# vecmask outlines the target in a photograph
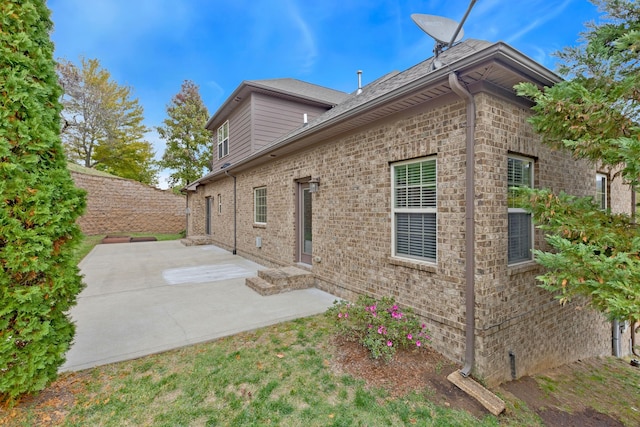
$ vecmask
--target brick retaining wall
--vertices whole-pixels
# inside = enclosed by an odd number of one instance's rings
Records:
[[[185,229],[185,196],[176,195],[169,190],[162,190],[131,180],[115,177],[99,176],[70,171],[76,186],[87,191],[87,208],[84,215],[77,221],[84,234],[91,235],[130,232],[147,233],[177,233]]]

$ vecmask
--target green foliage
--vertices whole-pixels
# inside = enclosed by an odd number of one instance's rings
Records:
[[[180,92],[172,98],[171,102],[167,107],[167,117],[163,122],[163,126],[156,127],[160,137],[166,141],[167,146],[159,165],[174,171],[169,176],[169,185],[181,187],[202,177],[210,168],[212,140],[210,131],[205,128],[208,119],[209,113],[200,96],[198,86],[191,81],[187,80],[182,83]]]
[[[53,57],[53,45],[48,37],[52,26],[44,1],[6,0],[0,3],[0,400],[13,401],[22,394],[41,390],[54,379],[73,338],[75,328],[65,313],[76,303],[76,297],[83,287],[73,256],[80,234],[75,222],[85,208],[84,192],[76,189],[68,171],[59,135],[60,89],[57,82]]]
[[[640,183],[640,127],[638,121],[640,110],[640,2],[625,0],[599,0],[594,2],[605,15],[604,22],[598,25],[587,24],[588,31],[582,34],[585,43],[578,47],[570,47],[557,54],[563,62],[560,71],[573,77],[543,91],[531,84],[521,84],[516,86],[518,94],[532,98],[536,104],[533,108],[536,113],[530,121],[547,143],[572,151],[576,157],[596,161],[612,170],[622,166],[621,175],[625,181],[636,188]]]
[[[588,296],[591,305],[611,319],[631,320],[640,318],[640,235],[638,227],[632,224],[628,216],[600,211],[590,198],[578,198],[562,193],[555,195],[548,190],[534,190],[522,188],[517,190],[521,196],[521,205],[531,212],[535,221],[547,234],[546,240],[554,248],[555,252],[534,251],[537,262],[547,268],[547,272],[537,278],[542,282],[542,287],[554,293],[560,302],[564,303],[577,296]]]
[[[132,89],[113,81],[109,72],[101,67],[97,59],[82,59],[80,68],[63,58],[57,65],[60,83],[64,90],[62,102],[64,108],[62,116],[62,136],[68,158],[89,168],[95,168],[119,176],[132,179],[147,184],[156,184],[158,170],[154,160],[153,146],[143,138],[149,129],[143,124],[143,109],[137,98],[132,98]]]
[[[335,301],[333,306],[328,309],[326,313],[329,319],[333,321],[337,333],[349,339],[358,341],[368,349],[374,359],[382,358],[387,361],[392,359],[398,348],[421,348],[431,340],[429,332],[410,309],[400,309],[393,298],[386,297],[379,301],[367,296],[361,296],[355,304],[345,301]]]
[[[635,192],[640,185],[640,62],[640,2],[626,0],[596,0],[596,4],[605,15],[602,24],[588,23],[581,46],[567,48],[557,54],[563,62],[560,70],[571,78],[542,91],[532,84],[516,85],[517,94],[533,99],[535,115],[529,121],[547,144],[571,152],[575,158],[590,160],[609,172],[613,179],[620,179]],[[589,297],[591,305],[612,319],[640,319],[640,235],[632,217],[599,211],[589,198],[576,198],[561,194],[556,196],[545,190],[522,190],[527,194],[526,203],[536,223],[547,232],[547,240],[555,251],[551,253],[536,251],[536,261],[548,268],[548,273],[540,277],[543,287],[555,293],[562,303],[578,295]]]

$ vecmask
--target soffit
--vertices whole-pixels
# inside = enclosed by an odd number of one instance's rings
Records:
[[[354,95],[308,124],[291,132],[263,149],[228,169],[239,171],[270,161],[274,158],[289,154],[320,142],[388,118],[393,115],[452,93],[448,80],[449,73],[455,72],[461,82],[468,87],[480,87],[482,82],[501,89],[508,93],[515,94],[513,86],[524,81],[531,82],[539,86],[550,86],[561,80],[557,75],[504,43],[491,44],[485,42],[477,44],[478,49],[462,57],[450,56],[455,58],[441,68],[434,70],[428,69],[431,65],[428,60],[402,73],[382,81],[376,87],[370,88],[365,87],[362,94]],[[206,181],[215,180],[221,171],[214,171],[201,180]]]

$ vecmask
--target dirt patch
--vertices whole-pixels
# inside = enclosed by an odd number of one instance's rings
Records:
[[[140,242],[153,242],[157,241],[157,238],[153,236],[141,236],[139,237],[131,237],[130,241],[131,243]]]
[[[544,392],[534,378],[528,377],[522,378],[502,385],[501,388],[527,404],[528,408],[535,412],[542,420],[545,425],[550,426],[570,426],[593,427],[624,427],[624,424],[618,420],[608,415],[599,412],[590,407],[586,407],[578,400],[574,400],[566,406],[552,394]],[[559,408],[566,407],[571,413]]]
[[[130,243],[132,237],[128,236],[114,236],[108,235],[100,241],[103,244],[126,243]]]
[[[596,359],[566,365],[547,372],[535,378],[527,377],[504,384],[495,391],[513,405],[522,406],[522,402],[539,417],[543,426],[560,426],[611,427],[640,425],[640,411],[638,372],[622,361],[612,358]],[[371,387],[385,387],[393,397],[398,397],[411,391],[424,392],[427,399],[439,405],[467,411],[479,419],[490,413],[481,405],[446,379],[449,374],[460,367],[433,350],[399,352],[394,360],[388,363],[370,358],[367,350],[358,344],[336,336],[333,341],[335,352],[332,363],[334,371],[347,373],[363,380]],[[501,424],[519,425],[518,415],[508,411],[499,417]],[[551,390],[543,390],[539,383],[548,383]],[[616,375],[624,379],[627,383],[618,382]],[[621,422],[617,417],[626,421]]]
[[[13,425],[13,420],[19,417],[21,411],[27,408],[33,408],[33,421],[34,425],[45,427],[61,425],[65,420],[68,413],[75,404],[76,400],[75,395],[79,388],[85,387],[84,381],[87,376],[87,372],[80,373],[64,374],[38,394],[23,397],[21,401],[15,407],[7,409],[0,407],[0,425]]]
[[[157,241],[157,238],[154,236],[139,236],[135,237],[114,235],[108,235],[100,241],[103,244],[124,243],[147,242]]]
[[[370,358],[368,350],[358,343],[346,340],[341,337],[335,337],[333,341],[335,352],[331,365],[336,373],[347,373],[357,378],[363,379],[368,386],[386,388],[392,397],[399,397],[413,391],[424,392],[429,400],[439,405],[467,411],[480,418],[490,413],[481,404],[448,381],[446,377],[459,367],[439,353],[429,348],[411,351],[399,351],[391,362],[387,362]]]

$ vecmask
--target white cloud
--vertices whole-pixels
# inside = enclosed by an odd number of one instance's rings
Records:
[[[300,61],[300,69],[303,73],[311,71],[314,67],[317,56],[317,49],[314,35],[308,23],[303,19],[297,6],[294,1],[288,1],[288,13],[293,24],[300,36],[298,39],[297,48],[297,56]]]
[[[519,39],[560,14],[573,0],[565,0],[559,6],[555,2],[551,5],[539,9],[533,8],[534,11],[532,15],[538,17],[518,31],[514,34],[505,39],[507,43],[513,43]]]
[[[472,13],[478,16],[483,16],[494,13],[495,9],[506,6],[504,0],[482,0],[484,1],[477,2],[472,9]]]
[[[224,102],[226,92],[222,86],[215,80],[208,80],[201,88],[201,96],[205,104],[210,111],[208,112],[213,115],[213,111],[211,111],[212,106],[217,106]]]

